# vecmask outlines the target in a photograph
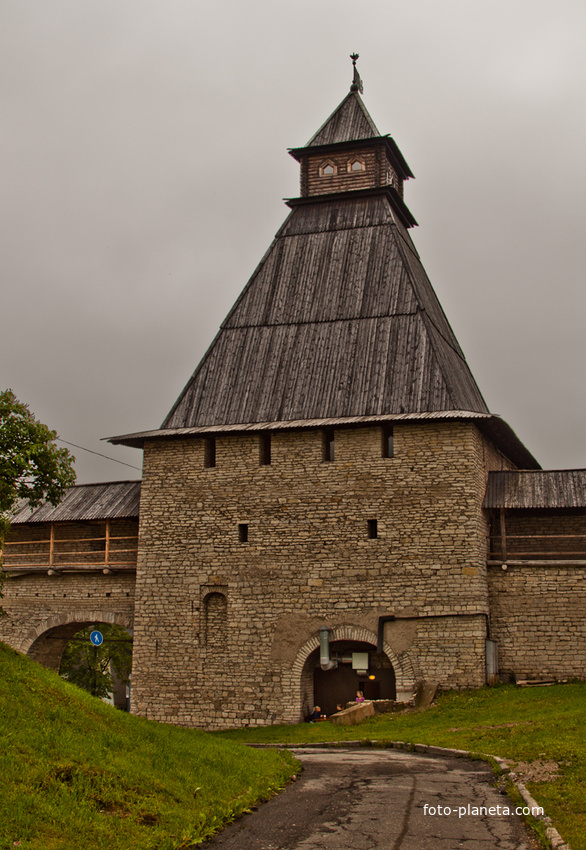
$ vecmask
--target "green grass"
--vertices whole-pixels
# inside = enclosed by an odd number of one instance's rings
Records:
[[[19,847],[29,850],[177,850],[196,845],[233,818],[275,793],[298,768],[286,753],[245,748],[242,743],[276,743],[291,745],[308,742],[353,740],[422,743],[497,755],[515,762],[556,761],[561,767],[554,781],[526,783],[533,796],[541,803],[573,850],[586,850],[586,683],[528,689],[509,686],[440,695],[436,705],[424,712],[381,715],[356,727],[338,727],[328,723],[268,727],[210,734],[159,724],[118,712],[0,643],[0,850]]]
[[[289,753],[254,750],[203,732],[160,724],[117,711],[0,643],[0,848],[31,850],[178,850],[198,843],[239,814],[274,794],[298,768]]]
[[[499,756],[516,762],[555,761],[561,767],[554,781],[524,783],[552,819],[557,829],[574,850],[586,850],[586,682],[548,687],[523,689],[511,686],[441,694],[433,707],[423,712],[399,712],[389,715],[380,715],[356,727],[339,727],[327,722],[292,726],[276,726],[214,734],[225,740],[292,745],[307,742],[357,740],[384,742],[399,741],[462,749]]]

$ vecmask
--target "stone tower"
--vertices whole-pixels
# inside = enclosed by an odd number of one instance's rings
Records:
[[[416,222],[403,199],[403,183],[413,175],[393,137],[379,133],[360,96],[361,83],[356,73],[351,91],[306,145],[289,151],[300,164],[300,197],[288,201],[290,213],[161,428],[112,440],[144,448],[134,635],[133,711],[161,721],[211,728],[299,721],[317,700],[327,713],[362,689],[368,697],[409,699],[418,679],[432,679],[449,688],[484,684],[488,609],[486,562],[487,521],[481,506],[489,471],[539,466],[504,421],[490,414],[410,239],[409,230]]]

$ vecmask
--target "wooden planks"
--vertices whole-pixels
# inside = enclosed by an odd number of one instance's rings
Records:
[[[307,144],[306,147],[331,144],[375,137],[380,135],[360,96],[357,92],[350,92],[334,111]]]
[[[62,522],[78,520],[84,520],[138,517],[141,481],[122,481],[97,484],[81,485],[71,487],[57,507],[47,503],[31,511],[25,500],[20,503],[10,521],[12,525],[24,523],[51,522]]]
[[[164,429],[254,422],[448,410],[488,411],[416,252],[402,229],[394,223],[390,202],[385,196],[372,196],[296,207],[229,314],[218,335],[164,423]]]
[[[484,503],[485,508],[550,509],[561,508],[586,508],[586,469],[575,470],[552,470],[493,471],[489,473]]]

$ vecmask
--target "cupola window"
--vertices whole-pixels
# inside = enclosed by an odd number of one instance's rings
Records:
[[[357,172],[365,170],[365,163],[359,159],[355,159],[348,162],[348,172]]]
[[[323,177],[335,176],[337,173],[337,167],[332,161],[328,161],[321,164],[319,168],[319,175]]]

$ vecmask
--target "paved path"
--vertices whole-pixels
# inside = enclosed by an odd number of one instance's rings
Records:
[[[393,750],[357,749],[307,749],[292,750],[305,766],[299,779],[257,811],[238,820],[213,839],[200,846],[206,850],[377,850],[514,850],[532,850],[539,847],[519,816],[501,814],[506,806],[514,813],[514,803],[492,786],[493,774],[485,762],[429,756]],[[468,814],[468,804],[472,807],[494,807],[495,814]],[[451,815],[429,814],[429,807],[451,807]],[[465,807],[466,813],[459,817],[458,807]]]

